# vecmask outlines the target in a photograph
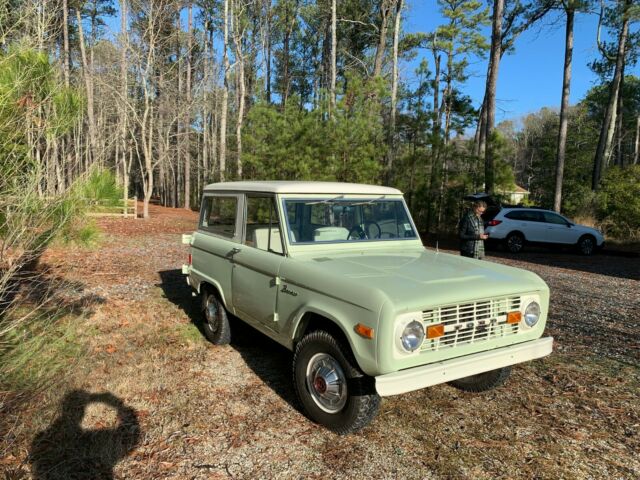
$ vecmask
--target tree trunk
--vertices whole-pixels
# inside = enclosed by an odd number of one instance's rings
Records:
[[[129,194],[129,174],[131,166],[131,162],[126,160],[131,157],[127,154],[127,123],[128,117],[127,113],[128,99],[128,77],[127,60],[128,38],[127,26],[128,6],[127,0],[120,0],[121,30],[121,47],[120,66],[121,88],[120,93],[121,97],[120,102],[120,129],[119,133],[120,149],[120,160],[123,176],[123,199],[126,208]],[[129,215],[125,207],[125,217]]]
[[[637,117],[636,125],[635,144],[634,148],[634,152],[633,165],[637,165],[639,160],[640,154],[640,116]]]
[[[330,115],[333,115],[336,104],[336,84],[337,68],[336,64],[337,38],[337,11],[336,0],[332,0],[331,5],[331,43],[330,88]]]
[[[616,110],[624,62],[626,43],[628,35],[629,23],[629,19],[628,10],[631,3],[630,0],[626,0],[622,27],[620,31],[614,76],[610,86],[609,98],[600,132],[594,163],[592,178],[592,190],[598,190],[602,174],[607,152],[610,152],[610,140],[613,136],[611,130],[615,128],[615,123],[613,119]]]
[[[221,116],[220,123],[220,143],[219,147],[220,151],[219,161],[220,171],[220,181],[225,181],[226,161],[226,129],[229,91],[229,71],[228,44],[229,0],[224,0],[224,15],[223,38],[223,57],[224,79],[224,86],[222,94]]]
[[[240,31],[241,20],[237,2],[234,2],[234,9],[236,17],[234,24],[234,32],[233,32],[236,55],[238,93],[238,114],[236,128],[237,154],[237,169],[236,174],[238,180],[242,178],[242,133],[245,103],[245,67],[243,47],[242,43],[244,35],[244,30]]]
[[[389,15],[391,9],[390,0],[380,0],[380,13],[381,19],[379,33],[378,43],[375,56],[373,76],[376,77],[380,75],[382,70],[382,64],[386,45],[387,27]]]
[[[68,0],[63,0],[63,23],[62,27],[63,33],[63,70],[65,86],[68,88],[70,84],[70,66],[69,43],[68,13]]]
[[[485,130],[487,146],[485,148],[485,193],[493,194],[494,189],[494,146],[492,140],[492,135],[495,123],[495,108],[499,61],[501,57],[502,22],[504,5],[504,0],[494,0],[491,49],[490,56],[486,87],[486,103],[487,117]]]
[[[188,27],[186,65],[186,83],[185,87],[186,93],[186,103],[184,129],[184,142],[186,146],[184,153],[184,184],[185,188],[184,193],[184,207],[187,211],[191,209],[190,203],[191,193],[191,151],[190,146],[191,102],[191,65],[193,41],[192,40],[192,18],[193,8],[191,2],[188,5]]]
[[[431,144],[431,164],[428,195],[429,201],[427,211],[427,219],[426,223],[427,231],[431,229],[435,205],[438,197],[437,192],[440,173],[439,157],[440,141],[440,102],[439,97],[441,55],[439,54],[434,45],[433,52],[434,57],[435,71],[433,83],[433,105],[434,109],[433,116],[432,139]]]
[[[272,17],[271,10],[271,0],[266,0],[266,39],[265,37],[266,45],[266,51],[265,58],[266,68],[265,81],[266,99],[268,104],[271,104],[271,57],[272,53],[271,34]]]
[[[615,157],[614,164],[623,167],[623,122],[624,118],[623,114],[624,110],[624,98],[623,91],[624,93],[625,70],[625,63],[623,63],[622,72],[616,111],[615,120],[616,126],[617,136],[615,144]],[[611,152],[607,157],[607,166],[611,158]],[[611,138],[610,143],[612,151],[613,149],[613,142]]]
[[[401,17],[403,5],[403,0],[396,0],[396,7],[394,31],[393,42],[392,84],[391,95],[391,106],[389,130],[389,149],[386,168],[387,172],[386,184],[391,185],[394,179],[393,167],[396,151],[396,119],[398,80],[398,49],[401,21]]]
[[[83,29],[80,11],[80,8],[76,8],[76,15],[80,47],[86,91],[88,130],[89,134],[90,158],[90,162],[95,162],[97,154],[96,149],[97,144],[94,112],[93,83],[92,73],[88,63],[85,46]]]
[[[570,5],[566,12],[565,58],[564,66],[563,83],[561,99],[560,120],[558,139],[555,188],[554,197],[554,210],[559,213],[561,210],[563,179],[567,137],[569,100],[570,92],[572,64],[573,38],[573,33],[575,9]]]

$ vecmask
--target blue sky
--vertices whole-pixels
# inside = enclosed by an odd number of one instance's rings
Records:
[[[500,65],[497,92],[497,102],[496,121],[519,118],[543,107],[559,107],[561,94],[564,57],[565,27],[563,19],[554,15],[520,36],[515,44],[515,53],[504,56]],[[572,105],[582,99],[587,91],[596,84],[598,79],[587,66],[592,60],[599,57],[596,42],[596,36],[598,19],[597,15],[578,14],[575,19],[573,63],[570,101]],[[408,0],[404,29],[409,32],[432,31],[445,21],[439,16],[436,0]],[[473,74],[463,89],[474,101],[475,106],[479,106],[484,94],[487,60],[480,60],[471,66],[470,70]],[[426,58],[432,65],[430,52],[425,51],[420,54],[416,61],[404,65],[401,74],[406,78],[411,78],[414,70],[422,57]],[[640,75],[639,67],[627,68],[626,74]],[[486,29],[487,37],[491,30]]]

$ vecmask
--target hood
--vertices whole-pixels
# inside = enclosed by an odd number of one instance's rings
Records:
[[[546,290],[547,286],[538,276],[528,271],[481,260],[476,260],[449,254],[432,252],[422,248],[407,250],[390,249],[371,252],[365,251],[311,255],[299,259],[314,264],[315,269],[325,270],[327,275],[337,275],[348,278],[380,291],[393,303],[398,311],[422,310],[427,307],[489,297]]]

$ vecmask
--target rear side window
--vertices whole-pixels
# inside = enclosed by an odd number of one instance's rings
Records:
[[[554,224],[565,225],[567,224],[566,220],[560,216],[556,214],[548,212],[543,212],[545,222]]]
[[[506,213],[504,217],[514,220],[540,222],[544,221],[541,212],[534,211],[530,210],[517,210]]]
[[[203,202],[200,229],[227,238],[233,238],[236,234],[236,225],[238,205],[237,198],[229,196],[209,196],[204,198]]]

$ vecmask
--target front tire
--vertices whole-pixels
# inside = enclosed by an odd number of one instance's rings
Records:
[[[223,304],[217,294],[207,289],[203,291],[202,300],[203,322],[203,328],[206,338],[212,343],[216,345],[222,345],[230,343],[231,337],[231,331],[227,313]]]
[[[347,434],[360,430],[369,424],[379,409],[380,399],[375,390],[374,379],[366,375],[358,368],[350,348],[325,331],[319,330],[306,335],[296,346],[293,362],[293,380],[296,393],[306,415],[312,420],[339,434]]]
[[[467,392],[483,392],[500,386],[510,377],[511,367],[502,368],[463,378],[449,382],[450,385]]]
[[[589,235],[585,235],[578,240],[577,246],[580,254],[587,256],[594,254],[596,250],[596,242],[595,238]]]

